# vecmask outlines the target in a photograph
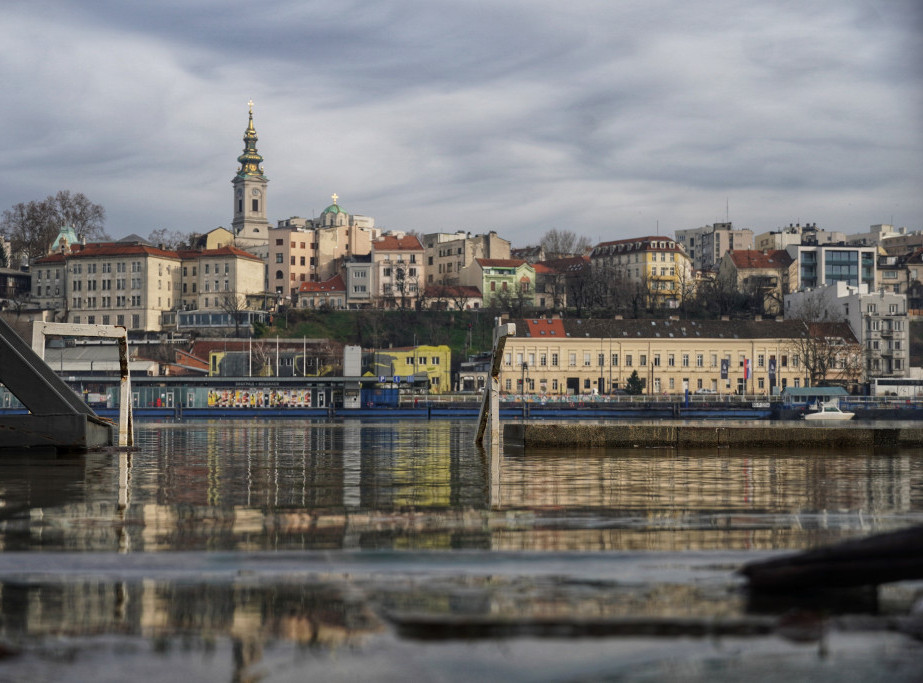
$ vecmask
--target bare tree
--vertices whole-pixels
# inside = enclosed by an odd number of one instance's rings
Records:
[[[580,236],[569,230],[561,230],[554,228],[545,233],[541,238],[540,243],[544,250],[546,259],[564,258],[564,257],[583,254],[592,244],[588,237]]]
[[[191,248],[197,237],[194,233],[190,234],[186,234],[176,230],[170,230],[166,228],[160,228],[152,231],[146,239],[154,245],[162,245],[164,249],[173,250]]]
[[[244,312],[247,308],[246,298],[235,293],[226,293],[223,298],[219,302],[219,307],[223,312],[227,313],[234,323],[235,329],[235,337],[240,337],[240,327],[244,317]]]
[[[30,260],[46,255],[61,228],[66,225],[73,227],[78,237],[90,240],[100,240],[109,239],[103,228],[106,213],[102,206],[92,203],[82,193],[72,194],[68,191],[61,191],[43,200],[17,204],[5,211],[0,219],[0,231],[10,239],[13,254],[23,254]]]

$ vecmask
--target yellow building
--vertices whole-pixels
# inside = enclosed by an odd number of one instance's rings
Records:
[[[516,321],[516,334],[507,340],[501,365],[500,384],[501,393],[550,395],[586,395],[611,393],[624,390],[631,375],[636,371],[647,395],[656,395],[689,392],[768,395],[785,387],[809,386],[810,378],[816,375],[818,349],[809,345],[823,342],[813,339],[803,321],[762,320],[730,321],[652,320],[648,319],[626,320],[533,319]],[[828,363],[827,380],[848,380],[854,364],[843,357],[844,351],[856,355],[855,338],[846,324],[836,324],[836,330],[826,330],[826,341],[836,335],[836,343],[824,347],[836,349],[837,358]]]
[[[633,284],[643,292],[646,306],[677,308],[684,297],[690,295],[693,283],[691,263],[682,246],[668,237],[648,236],[600,243],[590,253],[590,260],[594,268],[599,272],[608,274],[610,278]]]
[[[433,346],[421,345],[414,347],[393,348],[376,351],[374,355],[374,375],[390,379],[395,376],[401,377],[403,382],[407,377],[424,375],[429,379],[430,393],[437,394],[451,391],[451,349],[445,345]]]

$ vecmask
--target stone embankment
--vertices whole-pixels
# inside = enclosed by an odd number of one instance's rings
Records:
[[[704,423],[688,424],[666,423],[639,424],[531,423],[507,423],[504,427],[504,442],[508,445],[520,445],[528,447],[546,447],[587,446],[614,447],[732,448],[741,447],[819,448],[884,448],[923,445],[923,427],[881,427],[851,424],[830,426],[811,424],[767,422],[763,424],[743,425],[732,425],[725,423]]]

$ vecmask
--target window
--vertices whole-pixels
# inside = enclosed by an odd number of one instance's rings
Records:
[[[661,365],[660,358],[660,354],[654,354],[653,357],[653,363],[654,367],[658,367]]]
[[[575,367],[577,363],[576,362],[576,353],[574,352],[570,352],[569,355],[569,366],[571,367]]]
[[[668,354],[667,363],[669,367],[674,367],[675,365],[675,356],[673,353],[669,353],[671,354]]]
[[[543,353],[539,355],[539,365],[543,367],[547,366],[547,354]]]
[[[689,354],[682,354],[681,361],[682,363],[682,367],[689,367]]]
[[[640,355],[640,366],[646,366],[647,364],[647,357],[645,354],[641,354],[643,355]]]
[[[762,368],[765,366],[765,358],[763,354],[758,354],[757,357],[757,367]]]
[[[627,367],[631,367],[633,363],[632,359],[632,355],[628,354],[625,357],[625,364]]]
[[[509,392],[512,388],[512,383],[511,379],[506,379],[505,384],[505,389]]]
[[[696,367],[704,367],[704,355],[700,353],[696,354]]]
[[[284,255],[281,253],[276,253],[275,258],[275,262],[278,264],[284,263]]]
[[[556,367],[558,364],[559,358],[558,353],[552,353],[551,356],[551,365]]]
[[[611,363],[613,367],[617,367],[619,364],[619,358],[618,354],[612,354],[611,360],[612,362]]]

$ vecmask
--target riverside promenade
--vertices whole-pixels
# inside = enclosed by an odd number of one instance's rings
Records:
[[[603,424],[579,422],[564,423],[518,422],[504,424],[504,443],[508,446],[537,447],[570,447],[706,448],[759,447],[805,448],[891,448],[923,445],[923,427],[910,423],[842,423],[823,425],[793,421],[769,421],[755,420],[733,424],[726,421],[696,421],[616,422]]]

